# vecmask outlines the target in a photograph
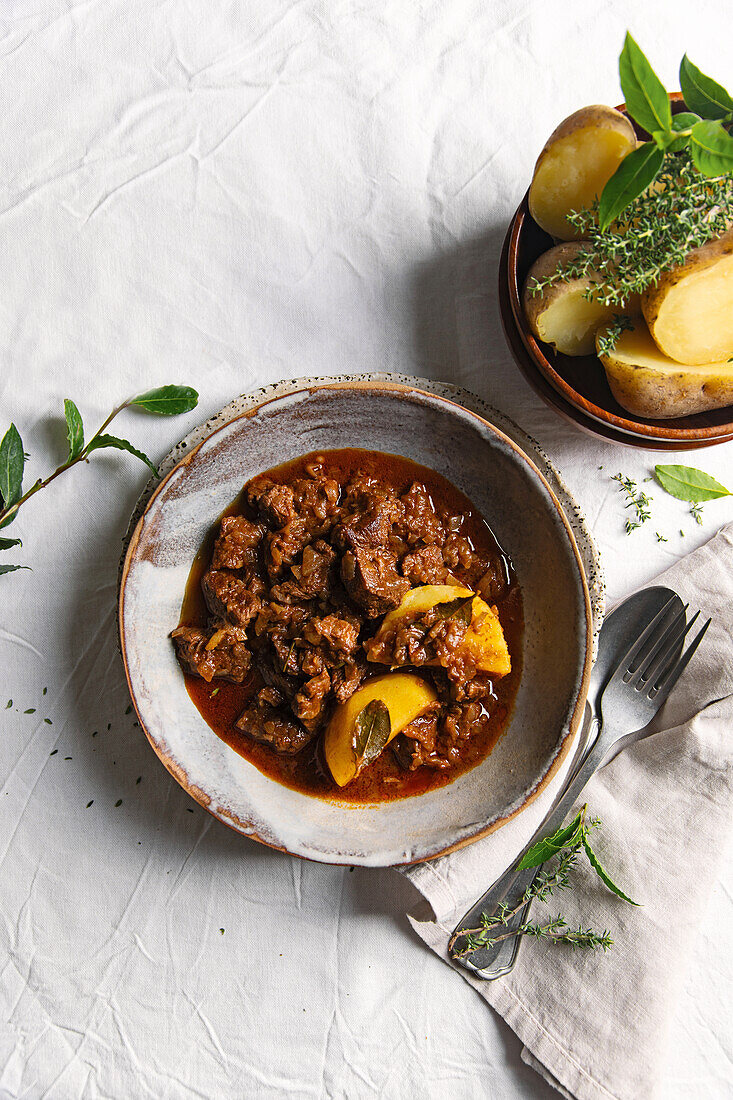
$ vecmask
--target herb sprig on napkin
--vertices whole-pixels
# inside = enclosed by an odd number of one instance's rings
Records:
[[[517,870],[538,867],[546,862],[550,865],[541,871],[525,891],[518,903],[512,909],[503,903],[493,915],[482,914],[478,927],[458,930],[448,944],[454,958],[462,958],[482,948],[487,948],[513,936],[527,936],[576,947],[607,950],[614,944],[609,931],[600,932],[580,926],[572,928],[560,913],[544,922],[525,921],[519,927],[506,930],[510,920],[532,900],[547,901],[555,890],[571,889],[570,877],[582,849],[592,868],[609,890],[628,903],[638,905],[616,885],[601,864],[589,841],[590,832],[601,824],[596,818],[587,819],[587,805],[584,805],[572,821],[548,837],[540,840],[527,851],[517,866]],[[463,941],[459,951],[452,951],[458,940]]]

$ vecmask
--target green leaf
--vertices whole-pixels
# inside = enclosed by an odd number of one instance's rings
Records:
[[[624,46],[619,59],[619,70],[621,87],[623,92],[627,111],[637,123],[650,133],[656,130],[669,131],[671,127],[671,109],[668,94],[642,51],[631,35],[627,32]]]
[[[707,119],[723,119],[733,111],[733,100],[727,91],[715,81],[701,72],[689,59],[685,53],[680,65],[679,78],[684,101],[688,108]]]
[[[615,884],[599,862],[588,841],[587,834],[583,831],[582,838],[582,843],[588,857],[590,864],[607,887],[616,895],[633,905],[638,906],[639,904],[634,901],[627,895]]]
[[[101,435],[92,439],[88,445],[87,454],[95,450],[105,448],[113,448],[126,451],[134,455],[144,462],[155,475],[158,476],[158,470],[144,453],[133,446],[129,441],[110,435]]]
[[[657,131],[653,136],[656,143],[670,152],[675,153],[680,152],[690,144],[690,134],[682,131],[689,131],[693,125],[701,120],[699,115],[689,112],[682,112],[672,117],[672,133],[661,136],[663,132]],[[681,135],[675,138],[675,134]]]
[[[664,161],[664,151],[652,142],[647,142],[626,156],[604,187],[599,204],[599,222],[601,230],[605,230],[631,202],[645,191],[658,174]]]
[[[19,565],[3,564],[5,565],[0,565],[0,575],[15,571],[22,569],[28,569],[31,567]]]
[[[138,406],[152,413],[160,415],[175,415],[191,411],[198,403],[198,393],[193,388],[186,386],[168,385],[142,393],[131,400],[130,405]]]
[[[539,841],[528,850],[522,858],[516,869],[521,870],[538,866],[560,852],[563,848],[575,846],[579,843],[584,830],[581,810],[567,827],[562,827],[550,836]]]
[[[22,541],[18,538],[14,539],[0,538],[0,551],[6,550],[11,548],[14,546],[22,546]]]
[[[475,597],[472,593],[471,595],[444,602],[435,606],[435,612],[437,620],[443,620],[451,618],[464,622],[468,625],[471,623],[473,614],[473,604]]]
[[[0,497],[7,509],[18,501],[22,494],[22,483],[25,458],[22,440],[14,424],[11,425],[0,443]]]
[[[696,503],[732,495],[728,489],[710,475],[698,469],[682,465],[655,465],[655,476],[666,492],[680,500]]]
[[[690,141],[690,148],[692,159],[698,170],[706,177],[713,177],[733,172],[733,138],[719,121],[702,121],[693,125]]]
[[[70,461],[77,458],[83,449],[84,443],[84,432],[82,418],[77,407],[73,401],[69,399],[65,399],[64,404],[69,452],[68,459]]]
[[[693,125],[701,120],[699,115],[692,112],[680,112],[672,117],[672,130],[678,133],[684,130],[690,129]]]
[[[366,705],[356,718],[353,740],[353,746],[357,761],[357,774],[377,757],[387,744],[391,731],[391,721],[388,708],[382,700],[376,699]]]

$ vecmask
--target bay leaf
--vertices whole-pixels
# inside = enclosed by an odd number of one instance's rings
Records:
[[[461,621],[469,625],[472,620],[472,607],[475,596],[473,594],[463,597],[459,597],[453,600],[438,604],[434,607],[437,620],[454,619]]]
[[[698,503],[731,495],[730,491],[713,477],[701,470],[683,465],[655,465],[655,476],[665,491],[678,499],[693,503]]]
[[[353,746],[357,761],[356,774],[371,763],[382,751],[388,742],[391,731],[391,721],[388,708],[382,700],[376,699],[368,703],[356,717],[353,739]]]

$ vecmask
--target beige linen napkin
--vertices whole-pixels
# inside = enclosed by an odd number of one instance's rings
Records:
[[[714,620],[707,635],[654,724],[655,734],[626,750],[591,780],[583,798],[603,825],[594,835],[600,858],[615,881],[643,907],[634,908],[608,892],[582,861],[575,877],[576,888],[533,910],[535,915],[561,910],[570,923],[610,930],[615,943],[609,952],[583,952],[537,940],[524,944],[513,973],[492,983],[477,980],[462,968],[456,968],[505,1019],[525,1044],[522,1056],[565,1096],[585,1100],[648,1098],[654,1095],[668,1027],[693,936],[702,916],[731,823],[733,779],[733,524],[658,578]],[[497,833],[451,856],[402,870],[430,903],[409,919],[422,939],[447,961],[447,939],[463,913],[515,857],[543,815],[557,788]]]

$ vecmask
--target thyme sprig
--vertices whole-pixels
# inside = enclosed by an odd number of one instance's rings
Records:
[[[633,479],[623,476],[620,472],[610,478],[619,484],[619,490],[625,494],[626,502],[625,509],[633,509],[633,515],[626,520],[625,527],[626,533],[630,534],[633,530],[637,529],[651,517],[650,506],[652,498],[638,487],[637,483]]]
[[[598,333],[596,343],[596,350],[599,355],[603,355],[613,351],[619,338],[624,331],[634,331],[634,326],[633,321],[627,316],[620,314],[614,314],[612,321],[605,326],[603,330]]]
[[[570,213],[567,218],[586,240],[573,260],[560,264],[555,272],[530,284],[530,291],[535,297],[554,284],[577,278],[590,278],[585,297],[625,309],[631,300],[658,282],[663,272],[683,262],[690,251],[731,229],[733,204],[733,176],[704,177],[696,170],[688,151],[665,154],[663,165],[653,187],[636,197],[609,228],[601,230],[598,221],[598,200],[590,208]]]
[[[48,486],[59,476],[79,463],[87,460],[94,451],[107,448],[112,448],[129,452],[145,463],[154,474],[158,472],[151,460],[128,440],[105,433],[106,428],[124,409],[134,406],[158,415],[175,415],[192,410],[197,405],[198,395],[190,386],[168,385],[131,397],[113,410],[90,439],[85,443],[82,417],[75,403],[68,398],[64,402],[68,448],[67,459],[45,478],[38,478],[24,493],[23,480],[26,456],[21,437],[15,425],[11,424],[0,443],[0,528],[4,528],[14,521],[20,508],[35,494]],[[0,551],[22,545],[21,539],[4,539],[0,540]],[[0,575],[28,567],[12,564],[1,564]]]
[[[478,950],[491,947],[514,936],[528,936],[576,948],[607,950],[614,944],[609,931],[598,932],[591,928],[571,927],[561,913],[544,921],[525,921],[516,928],[508,928],[511,919],[533,900],[547,902],[556,890],[566,890],[572,888],[571,873],[575,869],[581,849],[585,852],[591,866],[610,890],[625,901],[636,905],[611,879],[600,863],[589,842],[590,831],[601,824],[597,818],[587,818],[586,804],[567,827],[558,829],[553,836],[540,840],[523,857],[517,868],[537,866],[547,860],[547,864],[524,891],[519,901],[512,906],[502,903],[493,914],[482,913],[475,927],[456,929],[447,946],[453,958],[462,959]]]

